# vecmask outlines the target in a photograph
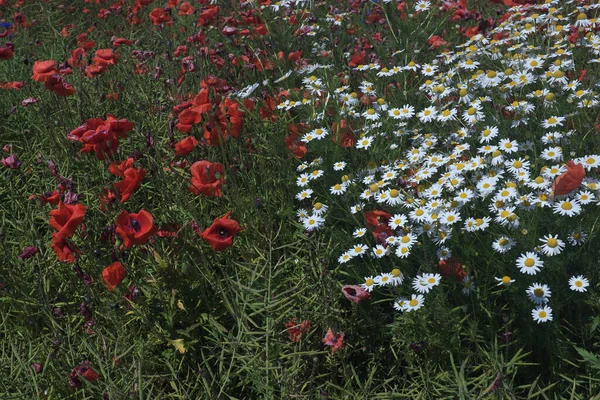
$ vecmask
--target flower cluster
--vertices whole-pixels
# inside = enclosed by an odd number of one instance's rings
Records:
[[[285,141],[299,159],[312,154],[313,161],[302,161],[298,168],[298,220],[307,231],[323,230],[330,218],[337,222],[340,208],[347,210],[346,221],[355,221],[352,237],[358,239],[338,257],[339,264],[364,264],[365,259],[373,260],[368,265],[387,265],[389,272],[367,277],[361,287],[370,292],[377,287],[402,284],[403,275],[394,265],[420,258],[416,248],[433,246],[439,262],[438,269],[444,277],[454,276],[467,296],[475,290],[474,276],[493,286],[493,276],[482,276],[451,256],[465,251],[460,245],[474,237],[505,262],[497,270],[502,288],[514,282],[507,274],[512,268],[525,276],[543,280],[545,262],[583,244],[587,236],[574,218],[600,206],[599,154],[588,153],[581,141],[592,144],[593,139],[577,130],[577,119],[598,110],[597,89],[573,56],[575,50],[589,55],[590,62],[600,62],[597,30],[600,24],[594,16],[600,6],[570,3],[563,8],[551,0],[543,4],[513,7],[489,32],[470,31],[468,41],[424,64],[414,60],[390,64],[357,62],[352,55],[349,63],[360,82],[353,90],[346,82],[334,89],[323,83],[333,81],[325,66],[295,70],[302,79],[303,98],[282,100],[277,109],[292,115],[311,115],[294,123],[303,128]],[[439,282],[439,274],[424,271],[413,278],[413,295],[399,298],[393,305],[402,312],[421,308],[425,294]],[[552,320],[552,310],[548,305],[550,289],[542,283],[531,282],[527,294],[544,292],[543,301],[534,302],[533,318],[537,323]],[[393,94],[397,78],[421,83],[412,101]],[[538,223],[551,217],[561,228],[534,239],[528,233],[538,231]],[[589,284],[583,274],[571,277],[570,289],[582,292]],[[431,3],[422,0],[416,4],[416,12],[427,12]],[[550,53],[543,53],[540,43],[551,48]],[[435,48],[444,45],[437,39]],[[336,215],[327,211],[336,208]]]
[[[67,135],[67,139],[79,142],[83,144],[82,153],[88,153],[94,151],[98,159],[102,160],[112,156],[119,146],[119,139],[127,138],[127,133],[133,129],[133,124],[126,119],[119,120],[109,114],[105,120],[98,118],[88,119],[84,124],[73,130]]]

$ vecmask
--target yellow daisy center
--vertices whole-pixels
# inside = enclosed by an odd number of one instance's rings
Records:
[[[565,202],[561,205],[561,208],[564,210],[571,210],[573,207],[571,203],[567,201]]]
[[[524,260],[524,265],[529,268],[534,266],[535,264],[535,260],[532,258],[526,258],[525,262]]]

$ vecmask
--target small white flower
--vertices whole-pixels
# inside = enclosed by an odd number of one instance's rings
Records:
[[[589,280],[582,275],[577,275],[579,276],[574,276],[569,279],[569,281],[570,289],[574,291],[581,292],[586,292],[589,285]]]

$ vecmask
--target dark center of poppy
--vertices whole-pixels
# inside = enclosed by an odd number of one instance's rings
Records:
[[[130,221],[130,225],[133,230],[137,232],[138,232],[141,230],[141,226],[138,220],[132,218]]]
[[[218,236],[224,238],[230,235],[228,233],[224,228],[218,228],[216,232]]]

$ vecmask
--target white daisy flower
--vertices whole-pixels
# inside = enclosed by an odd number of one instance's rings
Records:
[[[375,278],[372,276],[370,276],[365,278],[364,283],[360,284],[360,286],[368,292],[371,292],[375,286],[377,286],[375,282]]]
[[[394,230],[400,227],[404,227],[405,226],[407,221],[407,217],[404,215],[400,214],[396,214],[391,217],[389,224],[390,228]]]
[[[496,240],[492,243],[492,248],[496,251],[500,253],[505,253],[507,252],[515,246],[516,242],[510,238],[506,237],[503,236]]]
[[[515,282],[516,281],[509,276],[504,276],[501,278],[495,277],[494,279],[499,282],[497,285],[498,286],[502,286],[507,287],[511,285],[511,284]]]
[[[310,198],[313,192],[313,190],[311,189],[305,189],[297,194],[296,197],[297,200],[302,200]]]
[[[347,189],[347,185],[340,184],[336,184],[330,188],[330,193],[337,195],[340,195],[344,193]]]
[[[473,277],[468,275],[463,278],[461,282],[463,285],[462,294],[466,296],[470,296],[471,292],[475,290],[475,285],[473,279]]]
[[[353,256],[362,256],[368,250],[368,246],[367,246],[363,244],[358,244],[348,251],[352,252]]]
[[[572,246],[582,245],[587,239],[587,235],[585,232],[581,231],[572,231],[567,238],[567,239]]]
[[[372,250],[372,254],[377,258],[381,258],[385,256],[387,254],[387,250],[384,246],[380,245],[376,245]]]
[[[546,129],[558,126],[563,126],[563,122],[565,119],[565,117],[553,116],[549,118],[542,121],[542,127]]]
[[[400,269],[396,268],[391,271],[390,275],[392,276],[390,284],[395,286],[398,285],[402,284],[404,277]]]
[[[303,221],[304,228],[308,231],[311,231],[319,229],[323,225],[325,220],[321,217],[318,215],[313,214],[307,218]]]
[[[586,292],[589,285],[589,280],[582,275],[577,275],[579,276],[574,276],[569,279],[569,285],[571,290],[573,291],[582,292]]]
[[[559,214],[562,216],[566,216],[571,217],[580,214],[581,210],[581,206],[577,200],[563,200],[554,204],[553,210],[555,214]]]
[[[349,251],[346,251],[348,252],[344,252],[340,257],[339,256],[337,261],[341,264],[346,263],[352,259],[353,257],[353,253]]]
[[[410,300],[408,300],[405,304],[404,311],[409,312],[415,310],[417,310],[423,306],[424,302],[424,298],[422,294],[417,295],[413,294]]]
[[[552,321],[553,317],[552,316],[552,310],[549,306],[545,305],[546,306],[539,307],[533,310],[532,311],[532,316],[534,321],[538,323],[543,322]]]
[[[296,182],[297,186],[303,187],[309,184],[310,178],[309,174],[305,173],[303,173],[298,177]]]
[[[371,145],[373,141],[373,137],[371,136],[364,136],[364,137],[358,140],[356,146],[357,149],[368,149]]]
[[[549,297],[551,297],[551,291],[549,287],[545,284],[533,283],[526,291],[528,298],[536,304],[541,305],[546,303],[549,301]]]
[[[336,162],[333,166],[334,171],[341,171],[346,167],[347,163],[342,161],[338,162]]]
[[[558,239],[558,236],[547,235],[540,239],[543,244],[541,250],[544,254],[548,256],[552,256],[560,254],[564,248],[565,244],[562,240]]]
[[[395,300],[393,306],[395,310],[403,312],[403,310],[404,312],[409,301],[407,298],[400,298],[396,300]]]
[[[516,265],[519,269],[521,273],[524,273],[529,275],[533,275],[537,274],[544,265],[540,258],[533,252],[526,252],[519,257],[516,262]]]
[[[392,284],[393,279],[393,275],[390,273],[381,273],[383,274],[377,276],[374,278],[375,282],[378,286],[383,286],[387,285]]]
[[[401,258],[405,258],[409,256],[410,254],[411,247],[410,246],[402,245],[402,244],[398,246],[395,253],[397,257]]]

